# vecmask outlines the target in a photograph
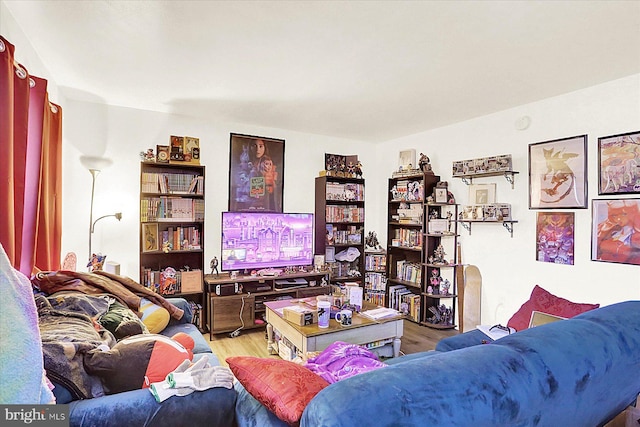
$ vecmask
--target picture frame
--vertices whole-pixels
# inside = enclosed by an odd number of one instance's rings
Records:
[[[489,184],[469,184],[469,204],[482,205],[487,204],[491,204],[495,203],[496,199],[496,183],[491,183]]]
[[[529,209],[568,209],[572,208],[587,209],[587,134],[537,143],[529,144]]]
[[[170,160],[170,146],[168,145],[156,145],[156,162],[159,163],[163,163],[168,164]]]
[[[598,138],[598,195],[619,194],[640,194],[640,131],[626,133],[602,137]]]
[[[448,203],[448,191],[446,186],[438,186],[434,188],[434,201],[435,203],[444,204]]]
[[[626,198],[622,199],[592,199],[592,211],[591,260],[596,261],[636,265],[640,265],[640,198]]]
[[[230,153],[228,210],[233,212],[252,211],[283,212],[284,166],[284,155],[285,141],[282,139],[230,133]]]
[[[538,212],[536,218],[536,261],[558,264],[570,265],[574,265],[574,246],[575,238],[574,234],[575,226],[575,216],[574,212]]]
[[[143,229],[141,246],[144,253],[149,252],[159,251],[159,245],[160,245],[158,233],[158,223],[143,223],[142,225]]]
[[[399,153],[398,167],[402,170],[415,169],[417,168],[416,161],[416,149],[407,149],[405,150],[401,150]]]

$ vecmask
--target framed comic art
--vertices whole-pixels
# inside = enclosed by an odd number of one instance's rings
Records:
[[[149,252],[158,251],[160,243],[158,239],[158,223],[143,223],[143,231],[142,235],[143,241],[141,242],[142,248],[142,252]]]
[[[592,260],[617,263],[640,265],[640,199],[596,199],[592,200]]]
[[[574,212],[538,212],[536,223],[536,261],[569,265],[574,265]]]
[[[640,193],[640,131],[627,133],[598,138],[598,172],[599,182],[598,195],[617,194],[627,194]]]
[[[537,143],[529,144],[529,209],[562,208],[587,208],[587,135],[572,137]]]
[[[477,205],[490,204],[495,203],[496,199],[496,184],[495,183],[491,184],[469,184],[469,203]]]
[[[282,212],[283,208],[284,147],[285,140],[270,138],[237,134],[232,133],[230,137],[229,198],[228,211],[253,211]]]

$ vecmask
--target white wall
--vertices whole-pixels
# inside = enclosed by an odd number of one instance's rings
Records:
[[[462,182],[451,178],[451,161],[507,153],[513,154],[514,169],[519,171],[514,189],[502,178],[484,179],[480,182],[497,182],[497,201],[511,203],[516,223],[513,238],[499,225],[473,225],[472,236],[462,229],[463,262],[478,265],[483,276],[483,323],[505,322],[527,298],[536,283],[554,293],[575,301],[608,304],[627,299],[640,299],[640,267],[590,261],[590,209],[572,210],[576,216],[575,266],[567,266],[535,262],[535,210],[528,210],[527,144],[582,134],[589,134],[589,200],[597,197],[597,137],[640,129],[640,74],[564,95],[378,145],[283,130],[217,122],[215,117],[205,121],[158,113],[101,105],[99,98],[92,102],[66,101],[58,92],[54,81],[48,81],[51,100],[63,106],[63,231],[62,252],[75,251],[82,266],[87,256],[89,220],[90,174],[79,162],[80,155],[103,155],[115,161],[97,177],[94,217],[119,211],[124,212],[121,224],[113,218],[102,220],[96,227],[93,248],[108,254],[108,259],[122,263],[122,274],[138,277],[139,151],[167,143],[170,134],[200,137],[203,164],[207,166],[206,225],[205,260],[218,254],[220,243],[220,212],[227,209],[229,133],[236,132],[285,139],[285,176],[284,207],[286,211],[314,212],[314,179],[323,167],[324,153],[358,154],[363,163],[366,182],[366,230],[376,230],[382,243],[386,241],[386,222],[387,179],[397,166],[398,151],[412,147],[429,155],[435,172],[448,182],[459,203],[466,203],[468,190]],[[33,74],[49,79],[48,72],[0,1],[0,31],[15,45],[18,59]],[[514,121],[524,115],[532,117],[532,126],[524,132],[515,130]],[[89,93],[81,99],[95,99]]]
[[[640,75],[635,75],[575,92],[415,135],[386,142],[379,147],[380,158],[396,159],[400,149],[412,148],[429,155],[435,173],[448,182],[458,203],[466,204],[468,200],[468,188],[458,179],[452,179],[452,161],[503,154],[513,154],[514,170],[521,172],[516,177],[514,190],[503,177],[476,179],[477,183],[497,183],[496,198],[498,202],[511,203],[514,219],[519,221],[514,227],[513,239],[500,224],[473,224],[471,236],[465,229],[460,229],[463,257],[463,262],[478,265],[483,278],[482,311],[483,324],[505,323],[528,297],[534,285],[538,284],[553,293],[573,301],[599,303],[604,305],[627,299],[640,299],[640,267],[634,266],[590,261],[591,209],[574,209],[562,211],[575,212],[575,262],[573,266],[536,262],[535,230],[536,210],[528,210],[528,144],[584,134],[588,134],[588,189],[589,207],[593,198],[597,198],[597,138],[603,136],[640,130]],[[523,115],[531,116],[531,126],[525,131],[515,130],[514,122]],[[375,219],[375,227],[386,236],[384,217]],[[365,214],[372,220],[370,210]]]
[[[139,208],[140,152],[160,144],[169,144],[169,135],[200,137],[201,163],[207,167],[206,178],[205,260],[209,260],[220,252],[220,213],[228,208],[228,176],[230,132],[285,139],[284,192],[284,210],[291,212],[315,212],[314,179],[324,167],[324,153],[357,154],[364,164],[376,163],[371,146],[361,142],[300,133],[278,129],[261,128],[239,124],[219,123],[213,118],[208,122],[167,114],[81,102],[68,101],[63,130],[65,152],[63,204],[64,208],[62,253],[73,250],[84,263],[88,255],[89,202],[91,187],[91,174],[79,163],[80,154],[102,155],[113,160],[113,164],[101,172],[97,179],[93,218],[120,211],[124,213],[120,224],[113,218],[104,219],[96,225],[93,241],[93,250],[107,254],[107,260],[120,261],[122,274],[137,278],[139,259]]]

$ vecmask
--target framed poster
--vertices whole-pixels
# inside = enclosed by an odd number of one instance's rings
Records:
[[[142,246],[142,252],[151,252],[159,250],[158,229],[158,223],[144,223],[142,237],[143,241],[141,242]]]
[[[495,203],[496,199],[496,184],[470,184],[469,187],[469,204],[481,205],[486,204],[490,204]]]
[[[255,211],[282,212],[283,208],[284,147],[285,140],[237,134],[232,133],[230,139],[229,195],[228,211]]]
[[[562,208],[587,208],[587,135],[573,137],[537,143],[529,144],[529,209]]]
[[[538,212],[536,223],[536,243],[537,247],[536,256],[536,261],[559,264],[574,265],[574,227],[575,221],[573,212]]]
[[[592,199],[592,252],[591,260],[598,261],[640,265],[640,199],[630,199]]]
[[[627,194],[640,193],[640,131],[598,138],[598,170],[599,182],[598,195],[615,194]]]

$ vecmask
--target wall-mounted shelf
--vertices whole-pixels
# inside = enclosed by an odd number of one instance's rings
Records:
[[[510,233],[511,237],[513,237],[513,225],[519,221],[515,220],[492,221],[472,220],[458,220],[457,222],[470,233],[468,234],[471,235],[471,224],[473,223],[494,224],[501,223],[506,230]]]
[[[463,175],[454,176],[454,178],[460,178],[465,184],[470,185],[474,178],[502,176],[511,184],[512,189],[514,189],[515,178],[514,178],[516,174],[520,173],[516,171],[495,171],[497,172],[492,172],[478,173]]]

